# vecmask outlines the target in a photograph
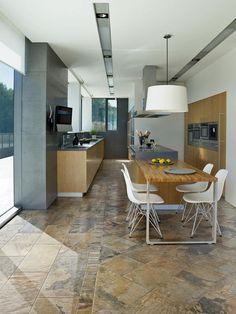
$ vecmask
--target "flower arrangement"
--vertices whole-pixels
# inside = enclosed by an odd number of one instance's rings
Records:
[[[136,134],[138,135],[140,144],[142,146],[144,143],[147,138],[148,140],[148,138],[151,133],[151,132],[146,130],[145,132],[140,131],[136,130]]]

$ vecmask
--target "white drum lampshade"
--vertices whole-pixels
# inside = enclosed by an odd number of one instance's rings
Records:
[[[146,111],[150,111],[162,113],[169,113],[186,112],[188,111],[187,92],[185,86],[171,85],[155,85],[157,86],[152,86],[148,88],[146,106]]]

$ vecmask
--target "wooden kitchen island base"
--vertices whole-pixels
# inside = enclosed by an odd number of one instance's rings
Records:
[[[65,197],[82,197],[88,190],[95,176],[104,157],[104,139],[99,140],[90,147],[68,148],[57,151],[57,172],[58,176],[57,180],[58,196]]]

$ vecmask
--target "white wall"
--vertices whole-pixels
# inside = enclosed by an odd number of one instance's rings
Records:
[[[142,131],[149,130],[151,133],[148,139],[154,139],[158,144],[178,151],[178,158],[182,160],[184,159],[184,114],[180,113],[176,114],[171,114],[173,115],[157,118],[135,118],[135,127],[138,131]],[[138,144],[138,138],[135,132],[135,144]]]
[[[226,191],[225,196],[227,201],[236,206],[236,156],[236,80],[236,48],[228,53],[187,81],[187,85],[189,101],[190,103],[225,91],[227,92],[227,118],[226,141],[226,167],[229,172],[226,183]]]
[[[81,86],[79,82],[70,82],[68,85],[68,107],[72,107],[73,108],[72,119],[72,128],[73,132],[78,132],[80,129],[80,117],[81,111],[80,113],[81,95]]]
[[[91,131],[92,127],[92,99],[88,97],[83,97],[82,104],[82,130],[85,131]]]
[[[0,61],[4,62],[21,73],[25,73],[25,36],[7,19],[0,13]]]

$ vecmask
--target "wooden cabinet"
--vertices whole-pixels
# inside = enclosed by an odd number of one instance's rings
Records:
[[[93,146],[84,151],[80,150],[62,150],[57,152],[57,178],[58,196],[81,196],[87,192],[100,165],[104,157],[104,140],[101,140]]]
[[[189,163],[198,168],[202,169],[209,162],[214,164],[213,174],[215,173],[221,168],[225,168],[226,152],[226,92],[225,92],[206,98],[191,104],[189,104],[189,112],[185,114],[185,161]],[[211,150],[201,147],[196,147],[188,144],[187,137],[188,124],[197,123],[203,123],[207,122],[218,122],[218,151]]]

